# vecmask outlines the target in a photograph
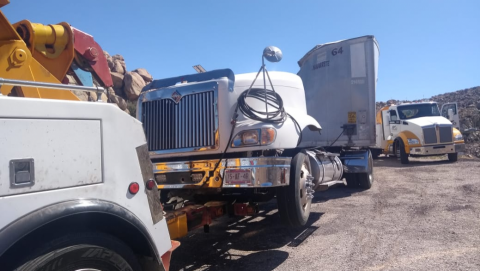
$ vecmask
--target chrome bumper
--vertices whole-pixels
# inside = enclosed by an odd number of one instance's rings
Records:
[[[410,154],[413,155],[440,155],[450,153],[455,153],[456,151],[456,147],[453,143],[449,145],[439,145],[423,147],[412,147],[410,150]]]
[[[291,157],[258,157],[256,158],[248,158],[224,159],[216,170],[221,178],[222,183],[220,187],[227,188],[258,188],[287,186],[289,183]],[[176,189],[201,187],[205,179],[212,176],[210,172],[214,167],[218,160],[200,161],[172,162],[162,163],[154,165],[154,173],[165,175],[183,173],[205,172],[205,176],[203,180],[197,184],[190,182],[185,182],[184,178],[172,181],[164,184],[157,182],[160,189]],[[243,180],[241,181],[228,179],[229,173],[236,173],[241,172],[244,174],[248,174],[247,181]]]

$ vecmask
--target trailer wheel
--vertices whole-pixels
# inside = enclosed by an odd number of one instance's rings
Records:
[[[408,164],[409,162],[408,155],[405,151],[405,146],[403,142],[403,140],[399,139],[398,141],[397,139],[396,152],[396,157],[399,157],[401,162],[401,164]]]
[[[344,174],[347,185],[347,187],[352,188],[357,188],[359,185],[358,175],[354,173],[346,173]]]
[[[29,270],[42,271],[52,270],[61,271],[88,270],[117,271],[123,271],[127,270],[140,271],[141,268],[136,257],[131,249],[118,239],[104,233],[79,233],[66,235],[51,241],[43,245],[29,257],[30,260],[14,271],[31,271]]]
[[[284,187],[279,187],[277,191],[277,202],[280,216],[283,223],[288,226],[293,227],[297,227],[304,226],[307,222],[309,217],[313,195],[313,177],[311,174],[311,169],[308,156],[304,153],[298,153],[292,160],[290,172],[290,182],[288,186]]]
[[[448,153],[448,160],[451,162],[456,162],[458,159],[458,153]]]
[[[373,159],[377,159],[380,155],[381,153],[382,155],[382,150],[380,149],[370,149],[372,156]]]
[[[374,180],[373,169],[373,159],[372,154],[369,150],[368,159],[368,168],[367,173],[364,173],[358,174],[359,184],[360,187],[364,189],[370,189],[372,185]]]

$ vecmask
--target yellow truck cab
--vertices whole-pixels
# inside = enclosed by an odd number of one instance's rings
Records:
[[[406,164],[409,162],[408,157],[431,156],[447,154],[449,161],[456,162],[459,152],[463,152],[465,148],[463,137],[459,130],[459,125],[458,112],[456,103],[443,104],[441,112],[436,102],[420,102],[418,103],[404,103],[397,105],[391,105],[383,107],[376,115],[376,147],[372,154],[378,155],[382,153],[388,155],[393,155],[400,158],[402,164]]]

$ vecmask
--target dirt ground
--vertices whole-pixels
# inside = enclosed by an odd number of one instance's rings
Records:
[[[394,158],[381,158],[375,161],[375,182],[373,187],[366,191],[350,189],[340,185],[323,192],[316,192],[309,222],[306,227],[294,231],[281,226],[275,201],[262,205],[262,211],[257,216],[240,218],[225,218],[211,227],[208,234],[198,230],[181,239],[182,245],[174,252],[171,270],[348,270],[480,270],[480,159],[461,159],[456,163],[438,160],[414,159],[407,165],[402,165]]]

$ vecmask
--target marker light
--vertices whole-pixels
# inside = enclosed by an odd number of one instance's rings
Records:
[[[276,133],[275,129],[271,128],[263,128],[261,131],[261,145],[268,145],[272,143],[275,139]]]
[[[129,188],[128,188],[130,193],[133,194],[134,194],[138,193],[139,189],[139,184],[135,182],[131,182],[133,183],[130,183]]]
[[[155,181],[152,180],[154,179],[151,179],[146,182],[146,187],[148,190],[152,190],[155,185]]]

